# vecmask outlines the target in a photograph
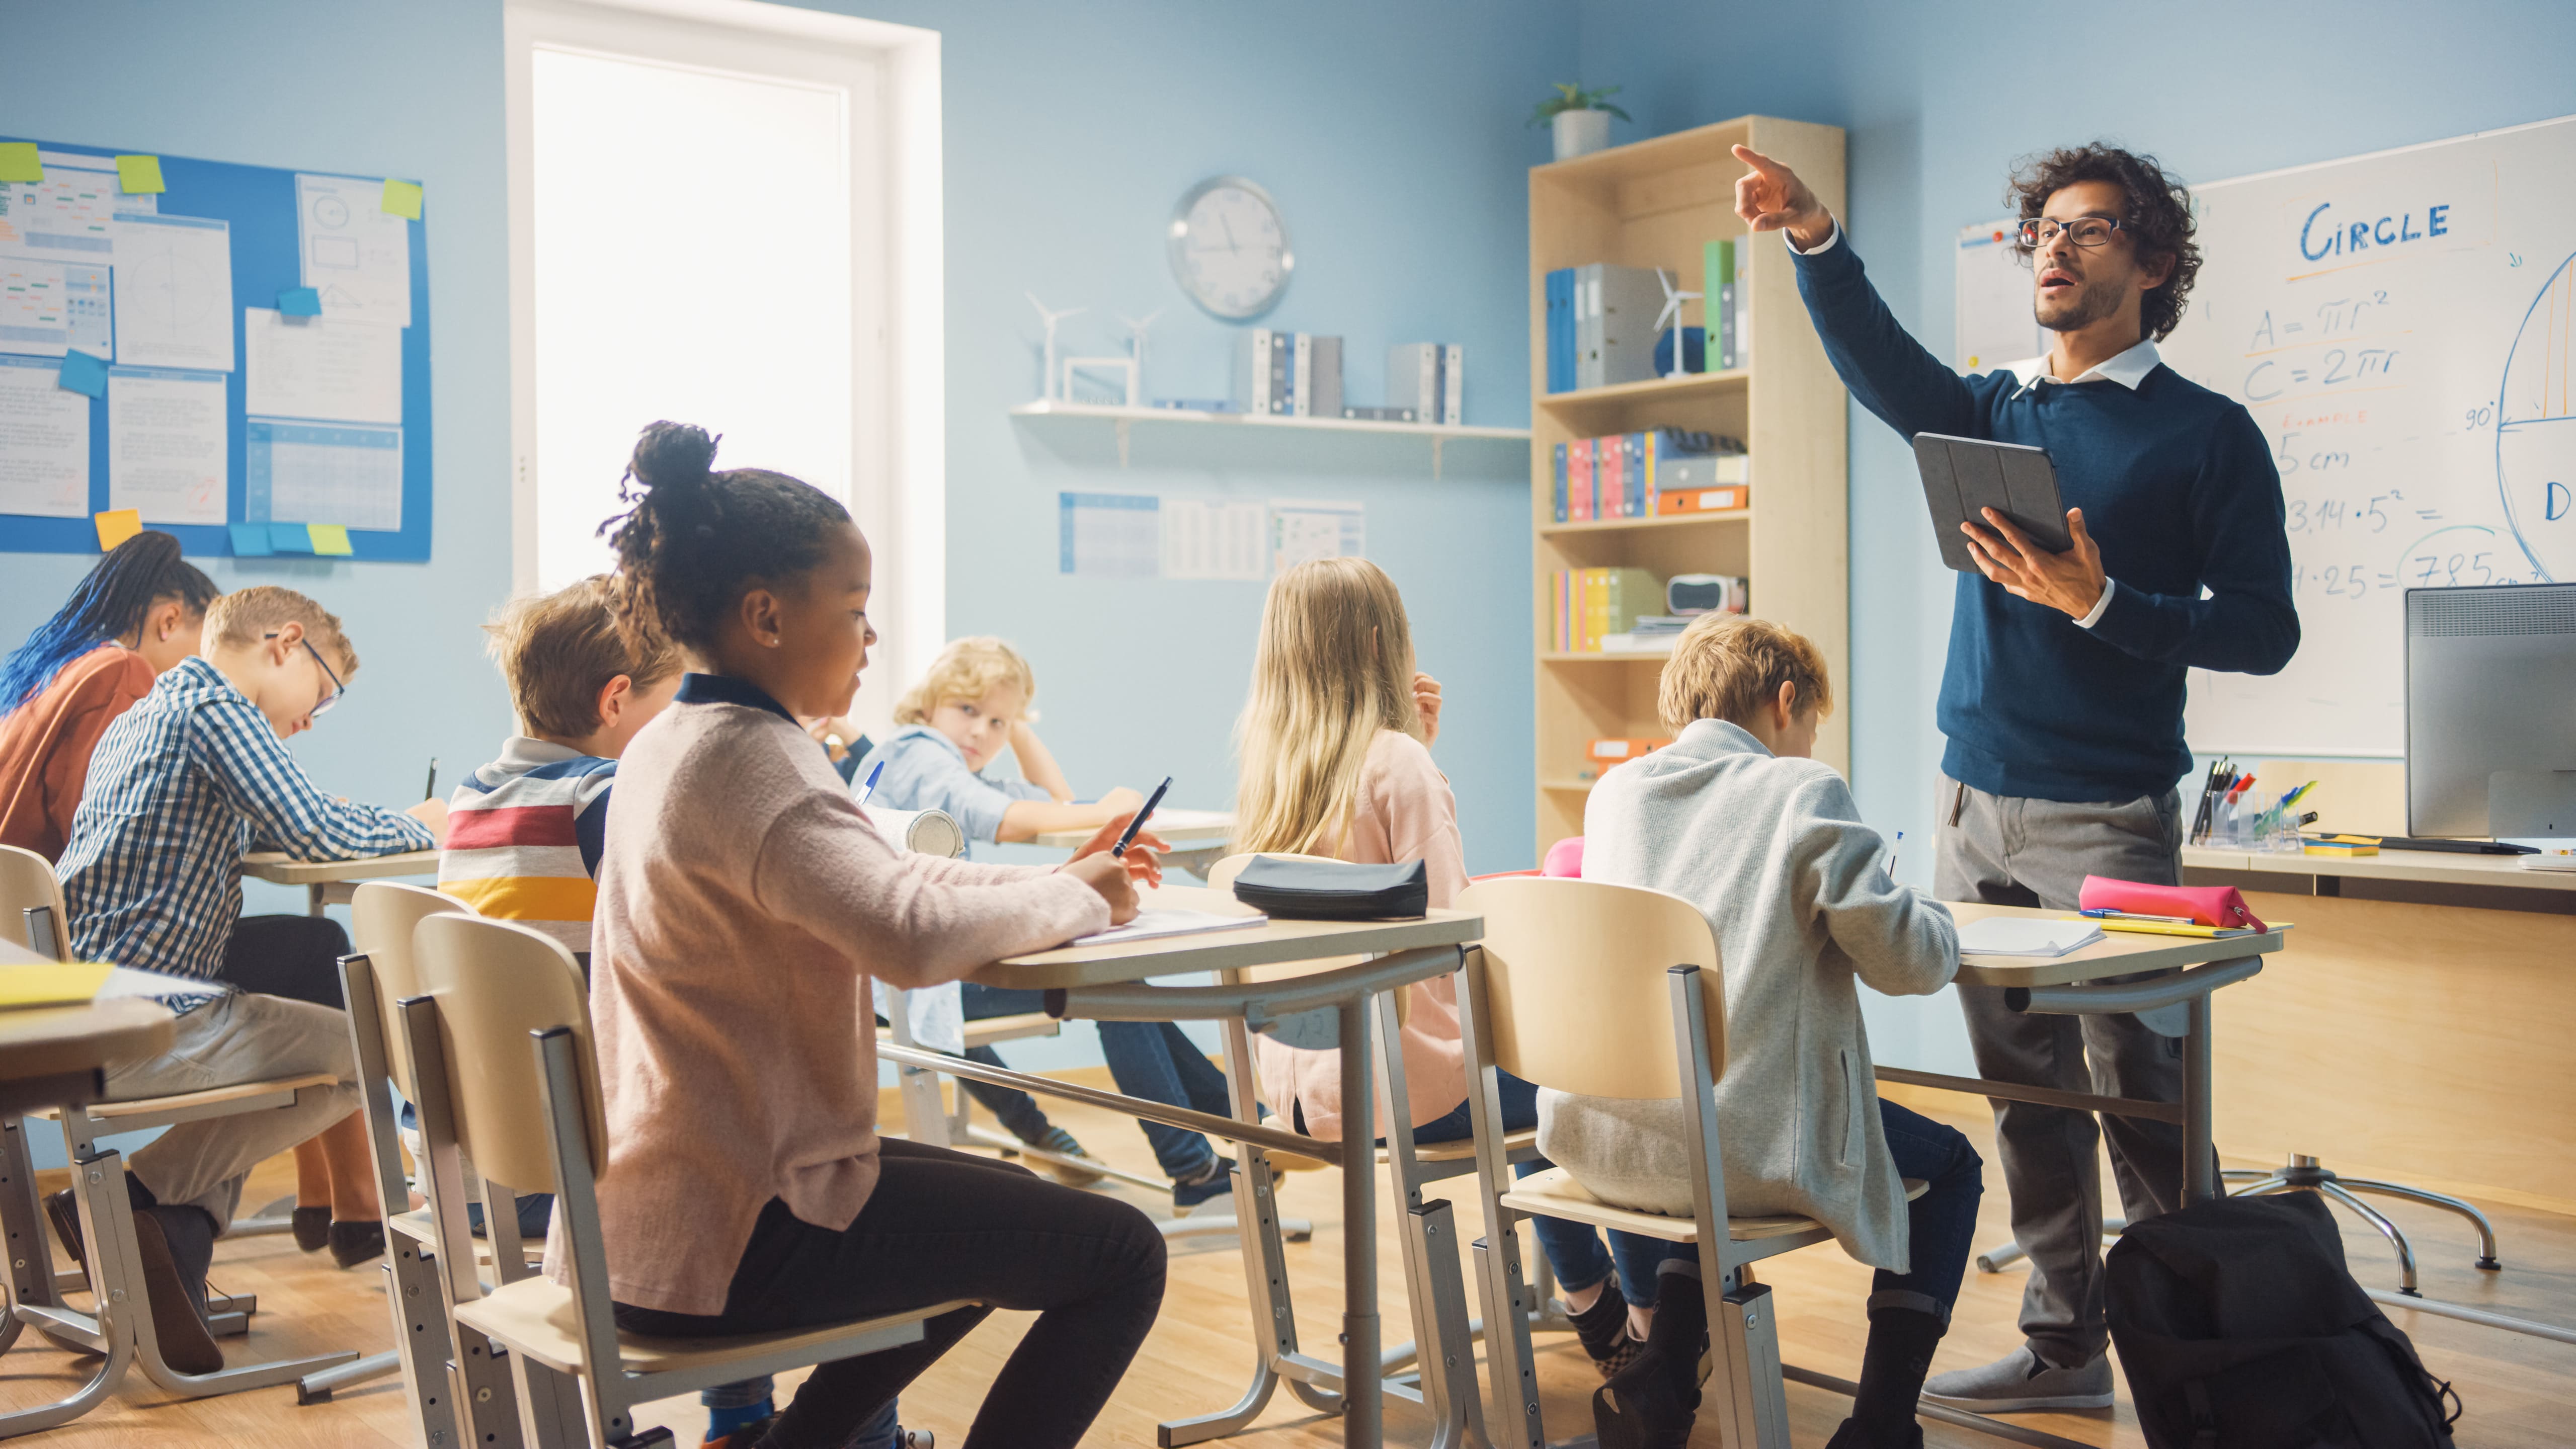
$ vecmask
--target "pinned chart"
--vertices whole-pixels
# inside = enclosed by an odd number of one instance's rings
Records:
[[[366,561],[427,559],[433,531],[424,186],[403,177],[334,175],[0,136],[0,550],[92,553],[102,547],[95,516],[131,514],[142,528],[174,532],[189,556],[308,556]]]

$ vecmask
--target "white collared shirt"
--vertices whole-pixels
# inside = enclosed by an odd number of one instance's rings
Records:
[[[2103,361],[2063,386],[2108,381],[2135,391],[2146,376],[2160,364],[2161,358],[2152,339],[2142,339],[2137,345]],[[2049,372],[2048,360],[2045,356],[2008,364],[2022,383],[2015,396],[2040,384],[2059,382]],[[2075,621],[2079,627],[2092,630],[2107,610],[2118,585],[2106,576],[2101,594],[2089,612]],[[1782,231],[1784,241],[1792,253],[1811,256],[1828,251],[1840,242],[1842,234],[1837,218],[1827,238],[1812,249],[1801,251],[1790,232]]]

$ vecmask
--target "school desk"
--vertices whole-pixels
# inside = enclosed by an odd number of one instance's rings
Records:
[[[1233,1116],[1219,1116],[880,1042],[879,1057],[897,1064],[1086,1102],[1245,1144],[1324,1160],[1342,1168],[1345,1309],[1340,1370],[1299,1353],[1281,1269],[1267,1263],[1257,1219],[1274,1212],[1268,1163],[1259,1150],[1244,1153],[1237,1194],[1251,1194],[1255,1211],[1238,1213],[1255,1321],[1267,1345],[1245,1398],[1230,1410],[1160,1426],[1162,1444],[1187,1444],[1232,1433],[1259,1412],[1287,1368],[1301,1398],[1318,1388],[1342,1394],[1345,1444],[1376,1449],[1383,1435],[1374,1148],[1353,1151],[1257,1121],[1247,1030],[1266,1030],[1302,1048],[1339,1046],[1342,1102],[1352,1121],[1374,1117],[1373,997],[1455,971],[1483,929],[1480,917],[1437,909],[1417,919],[1372,922],[1270,921],[1254,927],[1109,945],[1071,946],[1013,957],[981,969],[968,978],[994,987],[1046,991],[1049,1011],[1063,1017],[1157,1021],[1223,1021]],[[1372,958],[1305,976],[1230,985],[1157,986],[1156,978],[1355,956]],[[1145,906],[1252,915],[1228,893],[1168,884],[1142,894]]]
[[[1163,857],[1164,866],[1204,877],[1206,869],[1228,853],[1235,820],[1230,812],[1175,810],[1161,811],[1147,821],[1145,829],[1174,848]],[[1092,829],[1049,831],[1036,837],[1034,843],[1043,847],[1068,851],[1081,847],[1097,832]]]
[[[305,886],[308,893],[308,916],[322,916],[328,904],[346,904],[352,899],[355,885],[362,881],[437,874],[440,852],[434,848],[342,861],[302,861],[276,851],[248,853],[243,860],[243,876],[280,884]]]
[[[167,1050],[174,1033],[172,1012],[155,1002],[128,998],[76,1006],[0,1011],[0,1117],[11,1117],[41,1107],[88,1105],[102,1094],[101,1070],[107,1062],[157,1055]],[[43,964],[50,959],[8,940],[0,940],[0,965]]]

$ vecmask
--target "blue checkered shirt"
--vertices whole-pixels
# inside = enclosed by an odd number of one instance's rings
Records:
[[[349,860],[433,846],[427,825],[397,812],[336,800],[317,790],[259,710],[208,661],[193,656],[160,676],[152,690],[111,724],[96,745],[66,851],[58,865],[71,915],[71,941],[79,957],[216,983],[208,994],[165,998],[183,1012],[228,990],[216,980],[241,907],[240,863],[255,841],[305,860]]]

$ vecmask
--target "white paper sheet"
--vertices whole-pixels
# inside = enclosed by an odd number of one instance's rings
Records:
[[[396,327],[409,325],[411,290],[407,220],[381,211],[383,181],[301,173],[296,176],[300,263],[303,284],[319,291],[325,318],[368,321]]]
[[[401,328],[322,317],[290,317],[268,308],[244,308],[247,413],[273,417],[396,424],[402,422]]]
[[[122,195],[113,158],[40,150],[45,181],[33,183],[0,183],[0,253],[105,265],[115,260],[114,213],[148,214],[158,212],[156,194]]]
[[[89,513],[90,397],[58,386],[59,364],[49,359],[0,356],[0,514],[79,518]]]
[[[296,420],[248,418],[245,423],[245,517],[279,522],[334,523],[361,529],[399,531],[402,521],[403,448],[401,430],[392,426],[301,422]]]
[[[228,222],[213,219],[118,212],[115,224],[117,254],[113,270],[117,361],[136,367],[231,371],[235,362]]]
[[[1980,955],[2055,958],[2103,939],[2102,929],[2089,920],[2009,916],[1992,916],[1969,921],[1959,925],[1959,948],[1963,955]]]
[[[1158,575],[1160,564],[1159,498],[1149,495],[1060,492],[1059,497],[1060,573],[1104,577],[1151,578]]]
[[[139,508],[144,523],[225,524],[227,500],[226,378],[221,374],[119,367],[110,370],[108,405],[109,509]]]
[[[1077,938],[1069,944],[1080,946],[1117,944],[1157,938],[1247,928],[1266,924],[1267,915],[1233,916],[1200,911],[1145,909],[1127,924]]]
[[[1274,575],[1314,559],[1365,556],[1365,505],[1358,502],[1273,501],[1269,504],[1271,565]]]
[[[109,361],[114,361],[108,295],[110,268],[103,264],[0,256],[0,352],[60,358],[72,347]]]
[[[1162,576],[1173,579],[1260,581],[1267,575],[1264,541],[1265,505],[1258,501],[1234,501],[1166,497],[1162,499]]]

